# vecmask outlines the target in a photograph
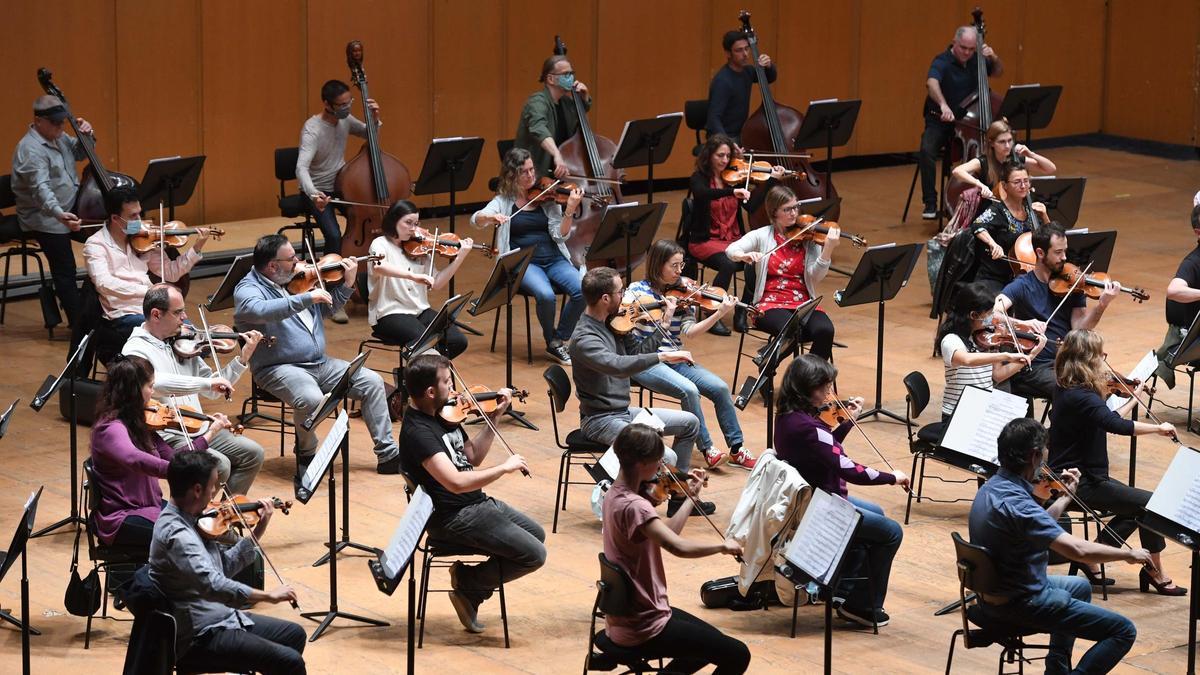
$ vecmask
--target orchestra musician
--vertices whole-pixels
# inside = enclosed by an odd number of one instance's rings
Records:
[[[302,422],[317,409],[326,393],[336,385],[349,365],[346,361],[328,356],[323,320],[346,303],[352,295],[358,264],[352,259],[342,260],[344,282],[330,285],[329,291],[319,288],[292,296],[285,287],[296,275],[299,258],[285,236],[273,234],[259,238],[253,252],[253,269],[235,286],[235,322],[239,326],[277,339],[270,350],[257,350],[250,356],[250,371],[259,386],[293,407],[296,438],[297,480],[303,475],[317,448],[317,434],[303,428]],[[354,375],[348,397],[361,402],[362,415],[374,444],[378,474],[397,474],[400,468],[399,453],[395,443],[382,378],[374,371],[363,367]]]
[[[757,81],[752,52],[746,34],[740,30],[730,30],[722,37],[722,44],[727,62],[714,74],[709,87],[707,120],[705,125],[708,135],[723,134],[731,138],[737,144],[740,140],[740,133],[749,116],[752,86]],[[777,77],[777,70],[771,58],[766,54],[759,54],[758,64],[764,68],[768,83],[774,83]]]
[[[465,261],[474,242],[469,238],[463,240],[456,256],[440,271],[431,266],[431,256],[410,256],[403,248],[404,243],[412,239],[419,224],[419,209],[409,200],[397,200],[386,212],[381,223],[382,235],[373,240],[369,249],[369,254],[383,256],[382,260],[368,262],[368,322],[375,337],[394,344],[407,344],[420,336],[437,315],[428,300],[428,291],[443,289]],[[448,358],[454,358],[466,350],[469,341],[457,327],[451,324],[435,348]],[[436,276],[429,273],[432,268]]]
[[[1047,576],[1048,551],[1085,564],[1119,561],[1147,564],[1151,556],[1145,549],[1120,549],[1074,537],[1062,529],[1057,521],[1072,501],[1064,494],[1044,508],[1035,498],[1033,483],[1046,457],[1046,432],[1042,425],[1029,417],[1011,420],[998,436],[997,447],[1001,468],[977,491],[969,515],[970,543],[986,547],[997,569],[997,594],[977,594],[980,609],[985,619],[1051,634],[1046,662],[1046,673],[1108,673],[1132,647],[1138,631],[1129,618],[1091,603],[1091,589],[1087,580],[1072,576]],[[1071,669],[1072,651],[1076,637],[1096,642]],[[1070,469],[1057,479],[1069,488],[1077,485],[1079,473]]]
[[[1175,438],[1175,427],[1168,423],[1152,424],[1125,419],[1137,399],[1133,395],[1149,391],[1148,383],[1126,389],[1119,387],[1117,395],[1129,398],[1121,407],[1111,411],[1105,404],[1109,389],[1106,383],[1112,373],[1107,365],[1103,339],[1095,331],[1083,329],[1069,332],[1056,355],[1055,370],[1058,380],[1050,413],[1049,452],[1048,465],[1055,470],[1078,469],[1080,476],[1075,491],[1081,501],[1092,507],[1116,514],[1102,528],[1098,541],[1116,547],[1137,529],[1142,547],[1149,551],[1153,567],[1141,569],[1139,579],[1141,592],[1148,592],[1150,586],[1161,595],[1183,596],[1186,590],[1177,586],[1162,571],[1161,552],[1166,546],[1162,536],[1144,527],[1138,528],[1136,519],[1143,515],[1152,492],[1123,484],[1109,474],[1109,458],[1107,450],[1107,434],[1132,435],[1156,434]],[[1093,586],[1101,583],[1098,572],[1084,566],[1083,571]]]
[[[754,304],[760,312],[755,323],[756,327],[773,335],[782,330],[794,310],[815,295],[817,286],[828,274],[833,252],[839,243],[840,231],[836,225],[831,225],[824,245],[800,238],[779,248],[769,255],[765,253],[782,244],[796,233],[799,203],[794,192],[786,186],[777,185],[767,194],[764,205],[771,220],[771,227],[760,227],[748,233],[727,247],[725,253],[734,262],[753,264],[755,268]],[[832,356],[834,325],[825,312],[818,308],[812,312],[803,328],[802,339],[811,343],[811,352],[829,360]]]
[[[530,152],[517,146],[508,151],[503,159],[499,185],[496,196],[486,205],[472,215],[471,223],[479,227],[493,226],[497,228],[496,242],[499,254],[504,255],[511,250],[533,247],[535,251],[521,283],[521,291],[535,297],[536,312],[546,345],[546,355],[563,365],[571,365],[566,345],[585,306],[580,286],[583,269],[573,266],[566,242],[572,230],[575,217],[584,193],[576,187],[568,196],[565,207],[550,199],[540,204],[528,202],[542,190],[537,189],[538,175]],[[556,291],[568,296],[556,328],[554,321],[557,300]]]
[[[80,230],[82,220],[69,210],[74,202],[80,182],[75,163],[83,159],[86,153],[78,140],[65,133],[68,113],[59,98],[44,94],[33,102],[33,122],[14,150],[12,161],[11,187],[13,192],[18,223],[23,232],[32,233],[49,265],[56,295],[71,325],[75,325],[80,311],[80,300],[76,279],[76,263],[69,234]],[[82,118],[76,118],[80,131],[95,138],[90,123]]]
[[[921,179],[923,207],[921,216],[927,220],[936,219],[938,206],[936,158],[945,148],[954,128],[956,114],[951,106],[957,106],[972,94],[977,93],[977,74],[979,53],[986,59],[986,68],[989,78],[1003,74],[1003,64],[989,45],[978,46],[978,36],[974,26],[961,26],[956,30],[952,43],[932,60],[926,79],[927,96],[924,103],[924,130],[922,135],[918,160]]]
[[[597,267],[587,271],[582,282],[582,290],[587,306],[568,345],[572,363],[572,374],[580,409],[580,430],[586,438],[610,446],[619,433],[642,411],[630,405],[630,377],[659,363],[693,363],[690,352],[683,350],[659,351],[657,342],[650,340],[636,342],[628,336],[619,337],[611,329],[609,323],[620,311],[623,297],[623,280],[613,268]],[[699,432],[700,421],[691,412],[662,408],[650,408],[651,412],[664,423],[663,434],[673,436],[673,446],[667,461],[685,472],[690,467],[691,453]],[[683,506],[684,498],[673,498],[668,501],[668,517],[672,516]],[[704,512],[710,515],[717,509],[713,502],[701,502]]]
[[[545,60],[538,80],[544,86],[529,96],[522,109],[515,137],[515,147],[528,151],[532,155],[537,177],[551,174],[560,179],[569,173],[559,146],[576,134],[580,125],[576,109],[572,101],[571,92],[578,91],[583,98],[585,110],[590,110],[592,103],[587,86],[576,80],[573,68],[565,55],[554,55]]]
[[[975,187],[985,199],[999,198],[993,191],[994,181],[1003,179],[1001,175],[1005,164],[1023,163],[1030,172],[1036,172],[1044,175],[1053,174],[1057,171],[1056,165],[1046,157],[1033,152],[1028,146],[1015,142],[1010,125],[1006,119],[1001,118],[992,122],[986,133],[987,147],[983,153],[956,166],[952,172],[953,177],[962,183]]]
[[[728,460],[733,465],[753,470],[756,458],[743,445],[744,438],[728,386],[723,379],[696,363],[672,363],[660,362],[632,375],[631,379],[639,385],[680,401],[682,409],[695,415],[699,422],[698,449],[704,455],[708,468],[714,468],[726,461],[726,454],[715,447],[707,427],[701,403],[701,395],[713,403],[720,428],[729,451]],[[733,309],[737,301],[727,294],[716,311],[699,321],[695,305],[681,306],[669,291],[680,282],[684,256],[683,248],[672,239],[660,239],[651,246],[646,259],[647,278],[631,284],[624,294],[624,302],[629,303],[641,294],[666,304],[659,326],[636,324],[630,335],[634,341],[648,340],[657,344],[659,352],[669,352],[683,348],[683,342],[700,336],[714,323]]]
[[[887,517],[880,506],[848,494],[847,483],[859,485],[896,485],[908,489],[909,477],[901,471],[885,472],[857,463],[846,454],[842,444],[854,425],[853,420],[862,409],[862,398],[849,398],[844,411],[850,419],[833,429],[821,419],[818,412],[833,398],[837,369],[825,359],[810,353],[792,360],[785,373],[778,394],[775,440],[775,451],[778,457],[796,469],[808,484],[851,502],[862,517],[851,544],[866,551],[852,576],[868,575],[872,583],[843,583],[836,594],[846,598],[836,612],[844,620],[866,626],[886,626],[891,619],[884,609],[892,563],[903,540],[903,530],[897,522]]]
[[[1023,166],[1010,163],[1003,166],[999,175],[1006,187],[1004,198],[989,201],[974,221],[972,231],[978,243],[978,266],[974,280],[985,284],[994,295],[1015,277],[1012,266],[1005,257],[1010,256],[1014,244],[1020,235],[1031,230],[1031,217],[1026,207],[1025,200],[1031,189],[1028,170]],[[1045,205],[1035,201],[1032,206],[1041,221],[1048,221],[1048,216]]]
[[[184,299],[178,289],[169,283],[154,284],[146,293],[143,302],[144,323],[133,331],[122,349],[124,355],[142,357],[151,364],[154,374],[154,396],[165,402],[169,399],[203,414],[199,394],[213,400],[233,392],[233,386],[247,368],[251,357],[263,336],[256,330],[241,334],[245,343],[237,357],[228,360],[220,372],[215,372],[201,356],[182,358],[176,355],[170,341],[180,335],[187,317]],[[263,463],[264,449],[256,440],[223,429],[208,439],[208,451],[216,456],[221,483],[226,483],[232,494],[246,495]],[[188,448],[190,441],[175,429],[168,428],[159,433],[177,450]]]
[[[487,561],[472,565],[456,561],[450,569],[452,591],[449,598],[466,631],[479,634],[485,627],[477,618],[478,607],[501,585],[531,573],[543,566],[546,559],[545,532],[537,522],[500,500],[485,494],[482,489],[508,474],[529,469],[525,458],[514,453],[498,465],[480,469],[495,439],[494,426],[485,426],[476,437],[469,439],[462,425],[445,422],[438,414],[449,401],[454,388],[449,359],[439,354],[424,354],[413,359],[405,368],[405,383],[410,397],[401,426],[400,455],[404,474],[425,491],[434,504],[427,530],[430,545],[464,546],[488,553]],[[511,390],[501,388],[495,411],[486,414],[497,424],[511,402]]]
[[[1197,240],[1197,246],[1183,258],[1166,291],[1166,315],[1168,329],[1162,344],[1155,353],[1160,363],[1155,373],[1168,387],[1173,389],[1175,382],[1175,371],[1168,366],[1167,362],[1180,345],[1200,310],[1200,203],[1193,205],[1190,219],[1193,233]],[[1195,199],[1200,202],[1200,192]]]
[[[635,652],[647,659],[672,658],[666,669],[672,672],[695,672],[710,664],[716,665],[714,673],[731,674],[746,672],[752,654],[744,643],[723,633],[699,618],[669,604],[665,571],[662,560],[663,549],[680,558],[694,559],[717,554],[736,556],[742,553],[741,545],[731,538],[706,544],[679,536],[693,507],[690,500],[665,522],[656,512],[654,503],[645,493],[645,483],[654,480],[663,467],[664,443],[658,432],[645,424],[629,424],[616,435],[613,447],[622,468],[603,502],[603,545],[605,558],[626,572],[632,584],[632,611],[623,616],[605,615],[606,635],[618,646]],[[688,476],[686,489],[697,495],[703,482],[703,470],[695,469]]]
[[[294,622],[242,610],[258,603],[294,602],[297,598],[294,588],[286,584],[269,591],[255,589],[231,578],[253,562],[257,553],[255,542],[263,539],[274,510],[271,499],[259,500],[259,518],[251,537],[242,538],[229,548],[201,533],[196,522],[220,492],[215,458],[205,453],[181,453],[172,458],[165,472],[172,498],[155,525],[150,550],[149,577],[166,598],[176,622],[175,646],[177,672],[220,672],[240,670],[273,675],[302,675],[307,672],[302,654],[307,640],[303,628]]]

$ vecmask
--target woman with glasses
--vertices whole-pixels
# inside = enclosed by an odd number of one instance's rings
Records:
[[[725,253],[732,261],[754,264],[756,274],[754,303],[759,313],[755,324],[757,328],[773,335],[781,331],[794,310],[816,295],[816,288],[828,272],[833,252],[839,244],[840,229],[831,225],[824,245],[818,245],[810,239],[799,238],[789,243],[783,244],[796,233],[795,226],[800,206],[795,194],[789,187],[777,185],[768,192],[764,205],[772,224],[752,231],[728,246]],[[802,340],[812,343],[809,351],[827,360],[831,358],[835,327],[826,313],[818,307],[810,315],[802,331]]]
[[[986,284],[988,289],[998,294],[1014,276],[1012,267],[1005,257],[1010,257],[1013,245],[1022,233],[1031,231],[1030,216],[1025,205],[1025,199],[1030,191],[1030,180],[1026,168],[1006,163],[1001,174],[1005,189],[1004,199],[989,201],[987,206],[976,219],[971,229],[979,243],[978,264],[975,280]],[[1048,221],[1048,216],[1044,204],[1037,202],[1032,205],[1042,223]]]
[[[728,386],[721,378],[696,363],[660,363],[632,376],[633,381],[650,390],[680,400],[682,409],[696,416],[699,421],[698,449],[704,454],[707,466],[712,469],[726,460],[725,454],[716,448],[706,425],[701,403],[701,396],[712,401],[723,436],[729,450],[729,462],[750,470],[756,464],[753,455],[743,447],[743,435]],[[737,301],[728,295],[715,312],[698,322],[695,305],[678,306],[676,298],[666,294],[679,283],[684,263],[684,249],[673,240],[663,239],[652,244],[646,259],[647,278],[631,284],[624,294],[624,302],[631,302],[636,296],[648,296],[666,305],[660,322],[650,325],[636,324],[630,338],[638,344],[643,340],[658,341],[658,351],[667,352],[685,349],[683,343],[704,334],[715,323],[734,309]]]
[[[1037,154],[1024,145],[1015,142],[1010,126],[1004,118],[993,122],[986,131],[988,149],[977,157],[964,162],[953,169],[953,176],[960,182],[978,188],[982,197],[986,199],[997,198],[992,189],[995,181],[1001,178],[1004,164],[1013,163],[1014,156],[1022,158],[1027,168],[1041,174],[1054,174],[1057,170],[1056,165],[1046,157]]]

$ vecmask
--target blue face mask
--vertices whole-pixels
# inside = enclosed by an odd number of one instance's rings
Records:
[[[566,74],[561,74],[557,76],[557,85],[564,90],[569,92],[573,90],[575,85],[575,77],[573,73]]]
[[[142,231],[142,221],[138,219],[125,220],[125,235],[135,235]]]

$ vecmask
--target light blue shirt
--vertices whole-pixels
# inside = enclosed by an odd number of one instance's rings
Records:
[[[71,208],[80,183],[74,164],[84,157],[83,146],[74,138],[63,133],[55,142],[47,140],[31,126],[15,148],[12,161],[12,188],[15,196],[16,212],[22,230],[61,234],[71,231],[56,218]]]

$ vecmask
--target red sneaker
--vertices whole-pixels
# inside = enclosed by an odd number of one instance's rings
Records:
[[[708,469],[713,469],[725,463],[727,459],[726,453],[719,451],[715,447],[705,451],[705,461]]]
[[[730,453],[729,464],[742,467],[748,470],[753,470],[756,465],[757,460],[753,457],[749,451],[742,449],[735,453]]]

